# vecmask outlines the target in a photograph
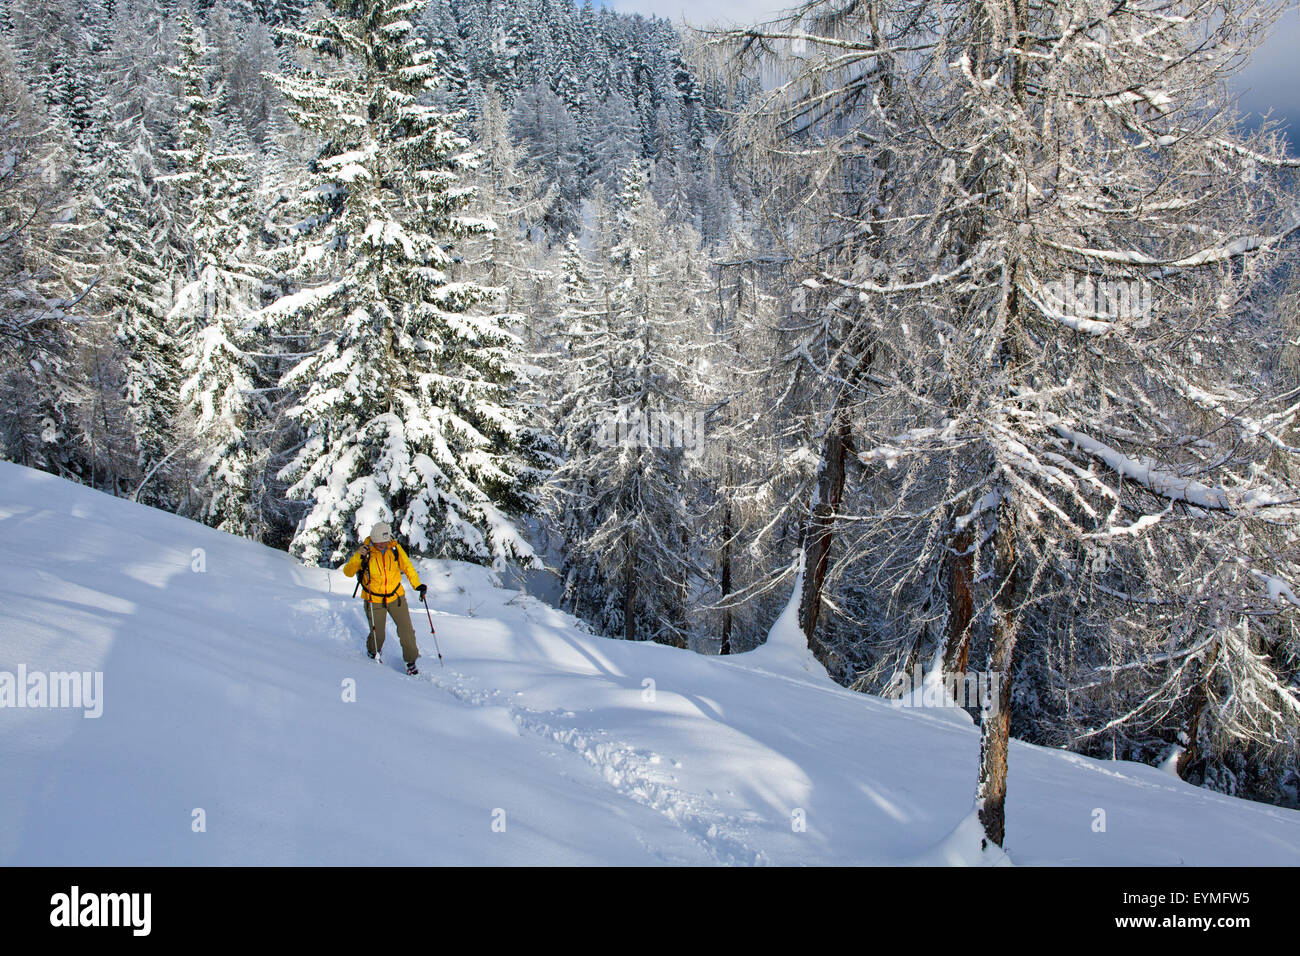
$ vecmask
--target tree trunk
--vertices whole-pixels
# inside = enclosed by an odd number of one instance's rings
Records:
[[[665,643],[679,649],[689,649],[690,644],[688,630],[690,591],[690,565],[684,562],[681,581],[678,586],[679,596],[672,613],[673,632]],[[684,525],[680,533],[680,546],[682,555],[690,554],[690,537]]]
[[[636,591],[635,566],[636,547],[630,540],[625,551],[623,608],[624,622],[624,639],[633,642],[636,638],[635,618],[634,614]]]
[[[850,427],[847,408],[842,396],[837,398],[823,448],[819,470],[815,501],[810,511],[804,543],[805,557],[805,571],[799,610],[799,621],[810,648],[824,664],[825,648],[814,635],[820,614],[823,589],[828,566],[836,516],[842,503],[846,472],[846,461],[850,443]]]
[[[1208,683],[1213,675],[1222,642],[1221,638],[1215,641],[1211,653],[1201,666],[1199,677],[1192,691],[1187,706],[1188,718],[1182,730],[1188,741],[1186,748],[1177,760],[1176,769],[1179,777],[1185,780],[1203,761],[1199,740],[1202,720],[1209,697]]]
[[[1014,523],[1009,511],[1010,505],[1004,503],[998,531],[997,558],[1001,583],[994,599],[992,645],[990,653],[989,678],[997,677],[998,685],[984,702],[981,725],[980,766],[976,800],[979,818],[985,834],[982,846],[986,848],[990,841],[1001,848],[1005,835],[1005,805],[1007,786],[1012,662],[1017,633],[1016,618],[1017,558]]]
[[[982,846],[986,849],[990,841],[1000,847],[1004,844],[1008,762],[1012,665],[1017,635],[1020,574],[1015,505],[1005,493],[999,507],[996,549],[998,588],[993,600],[993,628],[988,679],[997,678],[997,686],[985,700],[982,714],[979,781],[976,802],[979,818],[985,834]],[[1021,261],[1017,258],[1004,265],[1004,292],[1005,336],[1000,345],[1003,355],[1002,368],[1012,370],[1020,365],[1015,338],[1019,331]],[[1017,50],[1027,49],[1026,28],[1028,16],[1028,0],[1014,0],[1010,30]],[[1028,189],[1023,164],[1014,184],[1011,212],[1018,223],[1028,223]],[[1009,54],[1012,96],[1023,109],[1026,97],[1026,72],[1019,54],[1011,50]]]
[[[724,508],[723,527],[723,551],[721,563],[721,598],[724,605],[723,612],[720,655],[731,655],[731,642],[733,621],[731,608],[727,606],[732,588],[731,577],[732,567],[731,546],[732,524],[732,510],[730,498]]]
[[[944,674],[962,674],[967,670],[971,633],[970,628],[974,611],[974,602],[972,593],[974,525],[956,534],[951,545],[952,552],[947,559],[949,583],[948,594],[949,612],[943,650],[940,659]]]

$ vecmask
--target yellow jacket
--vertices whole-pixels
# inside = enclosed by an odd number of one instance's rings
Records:
[[[421,583],[418,575],[402,547],[394,540],[381,545],[374,545],[368,537],[361,548],[348,561],[342,569],[347,576],[355,576],[361,571],[361,585],[366,601],[385,604],[405,594],[400,578],[404,572],[412,585],[418,589]],[[368,551],[367,567],[362,570],[362,554]]]

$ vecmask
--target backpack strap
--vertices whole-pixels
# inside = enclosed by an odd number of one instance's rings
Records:
[[[369,578],[369,557],[363,561],[363,570],[364,578],[361,582],[361,586],[366,595],[370,595],[382,598],[382,603],[386,606],[401,588],[401,577],[399,568],[397,583],[394,589],[386,594],[370,590],[368,586]],[[380,548],[381,555],[387,552],[394,552],[394,561],[396,562],[395,549]]]

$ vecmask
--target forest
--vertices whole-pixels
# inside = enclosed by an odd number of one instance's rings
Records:
[[[756,27],[689,27],[568,0],[0,0],[0,457],[287,551],[306,564],[338,567],[380,520],[415,554],[546,572],[562,602],[597,634],[716,656],[758,648],[795,592],[807,645],[839,684],[885,697],[968,672],[998,677],[982,709],[979,796],[985,834],[1001,845],[1008,739],[1169,767],[1194,785],[1283,806],[1300,807],[1300,163],[1278,127],[1245,121],[1228,83],[1293,0],[814,0]]]

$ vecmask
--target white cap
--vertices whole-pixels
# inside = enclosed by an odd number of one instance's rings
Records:
[[[372,543],[379,544],[386,543],[392,539],[390,524],[383,522],[378,522],[372,528],[369,537]]]

